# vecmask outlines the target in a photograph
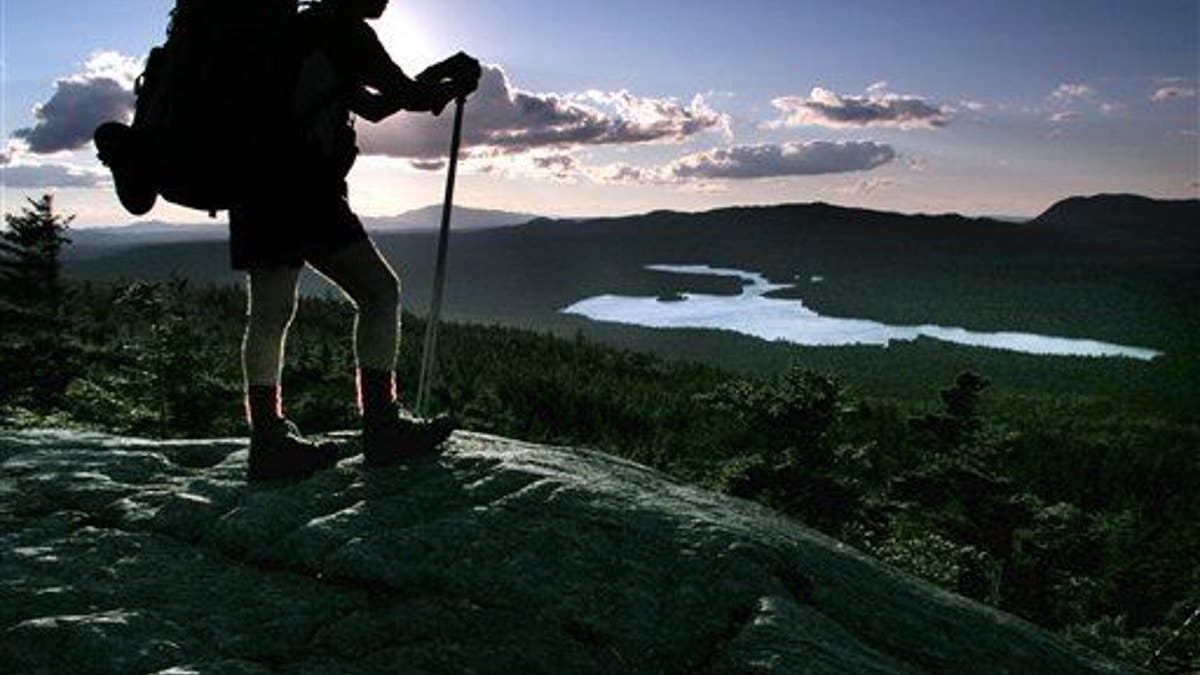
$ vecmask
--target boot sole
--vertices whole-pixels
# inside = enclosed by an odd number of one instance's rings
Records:
[[[107,165],[112,172],[118,198],[124,208],[133,215],[140,216],[149,212],[153,207],[157,198],[157,192],[148,173],[132,154],[135,150],[130,146],[133,141],[132,129],[126,125],[116,122],[109,122],[99,126],[94,133],[93,139],[101,161]]]
[[[338,454],[336,445],[328,444],[322,444],[321,451],[330,453],[328,457],[318,464],[311,466],[284,465],[282,470],[269,470],[256,466],[252,461],[247,472],[247,480],[251,483],[261,483],[279,481],[292,481],[306,479],[320,472],[336,467],[340,458]]]
[[[369,469],[385,468],[409,461],[414,461],[435,458],[443,454],[446,449],[445,444],[452,434],[454,429],[450,429],[443,434],[438,434],[437,442],[427,442],[420,444],[424,449],[416,451],[408,451],[400,450],[381,456],[375,453],[368,452],[364,449],[363,455],[365,467]]]

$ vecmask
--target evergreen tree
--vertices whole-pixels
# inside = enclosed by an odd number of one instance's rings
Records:
[[[0,234],[0,364],[6,375],[0,387],[0,402],[22,395],[25,400],[21,403],[36,408],[53,407],[69,382],[69,340],[66,335],[67,324],[64,309],[65,293],[61,275],[60,253],[63,245],[70,242],[64,234],[74,216],[65,217],[54,213],[52,194],[29,200],[19,215],[5,214],[5,227]]]
[[[47,194],[38,199],[28,199],[29,204],[19,215],[5,214],[6,229],[0,232],[0,295],[15,306],[45,316],[57,316],[61,311],[63,295],[59,256],[63,245],[70,241],[64,234],[73,218],[61,216],[54,212],[52,195]]]

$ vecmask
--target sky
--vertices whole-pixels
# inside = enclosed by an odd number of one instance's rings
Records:
[[[1200,118],[1196,89],[1200,66],[1200,4],[1194,0],[912,1],[690,0],[456,0],[394,0],[382,19],[372,24],[392,56],[410,75],[461,48],[486,64],[480,90],[467,102],[463,156],[456,196],[460,204],[558,216],[615,215],[659,209],[698,210],[731,205],[818,201],[896,211],[1033,216],[1068,195],[1124,191],[1169,198],[1195,198],[1200,192]],[[0,0],[1,188],[5,213],[20,207],[22,197],[52,192],[60,209],[76,215],[75,226],[120,225],[136,220],[122,211],[88,138],[98,122],[130,114],[132,84],[150,47],[161,42],[171,0]],[[350,177],[351,203],[362,216],[384,216],[441,201],[451,118],[401,113],[379,124],[356,122],[362,154]],[[162,203],[143,219],[201,223],[207,215]]]

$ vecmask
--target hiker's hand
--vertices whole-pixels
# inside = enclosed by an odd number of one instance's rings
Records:
[[[465,98],[478,89],[480,78],[480,72],[477,71],[471,74],[450,81],[456,92],[456,98]]]
[[[435,88],[444,87],[446,91],[438,94],[448,93],[449,98],[443,102],[433,104],[431,108],[435,115],[440,114],[441,109],[451,100],[465,98],[477,89],[482,73],[482,67],[478,60],[461,51],[453,56],[428,68],[417,76],[417,82]]]
[[[431,112],[436,116],[440,114],[447,104],[455,98],[455,92],[447,82],[423,82],[419,80],[414,80],[403,109],[413,112]]]
[[[435,116],[439,116],[449,102],[454,100],[459,97],[456,85],[448,81],[431,84],[430,105],[430,111]]]
[[[482,69],[478,60],[461,51],[451,57],[429,67],[417,76],[417,81],[429,84],[450,80],[465,85],[472,82],[477,83],[482,74]],[[469,90],[473,91],[473,87]]]

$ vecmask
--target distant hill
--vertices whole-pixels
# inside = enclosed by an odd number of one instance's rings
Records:
[[[95,245],[157,243],[173,241],[200,240],[226,236],[227,232],[225,221],[214,220],[210,223],[198,224],[179,224],[160,221],[142,221],[123,226],[83,228],[73,228],[68,232],[73,244],[87,246]]]
[[[1139,253],[1199,252],[1200,245],[1200,200],[1159,200],[1131,194],[1103,194],[1087,197],[1074,197],[1058,202],[1028,224],[1031,228],[1077,242]]]
[[[1192,339],[1196,314],[1192,300],[1200,290],[1200,260],[1192,238],[1181,244],[1166,235],[1186,231],[1177,221],[1154,215],[1179,206],[1140,198],[1115,225],[1103,217],[1091,221],[1068,200],[1033,222],[1022,224],[956,215],[901,214],[817,203],[725,208],[697,213],[658,211],[635,216],[569,220],[540,218],[509,227],[455,228],[450,248],[445,310],[448,319],[485,321],[569,332],[578,329],[611,337],[607,326],[558,313],[562,308],[596,295],[668,296],[682,292],[737,294],[740,285],[732,278],[673,275],[646,269],[652,264],[707,265],[756,271],[773,282],[798,284],[769,296],[798,298],[827,316],[863,318],[899,325],[935,324],[984,331],[1013,330],[1142,346],[1167,351]],[[68,250],[66,274],[80,279],[165,278],[174,273],[202,283],[237,284],[243,276],[230,270],[226,242],[217,239],[102,250],[90,257]],[[405,306],[424,313],[432,286],[437,233],[428,228],[376,231],[376,243],[402,275]],[[760,358],[741,346],[734,354],[706,348],[701,356],[758,363]],[[307,274],[301,292],[319,294],[333,289]],[[823,284],[808,283],[812,276],[823,277]]]
[[[223,217],[210,223],[196,224],[179,224],[160,221],[142,221],[123,226],[72,229],[69,234],[72,244],[68,251],[68,257],[74,259],[89,259],[115,248],[123,249],[148,245],[221,240],[227,237],[227,220]],[[431,205],[392,216],[363,218],[364,227],[373,232],[410,232],[434,230],[440,226],[442,205]],[[536,215],[456,206],[453,213],[452,226],[455,231],[471,231],[519,224],[535,219]]]
[[[1168,227],[1186,227],[1193,230],[1200,221],[1200,200],[1160,200],[1132,194],[1101,194],[1089,197],[1079,196],[1065,199],[1053,205],[1031,222],[1044,225],[1090,226],[1145,223]]]
[[[405,212],[395,216],[363,218],[364,225],[368,230],[383,231],[407,231],[432,230],[440,227],[443,205],[432,205]],[[459,206],[455,206],[452,215],[452,227],[458,231],[476,230],[520,224],[537,218],[537,215]]]

